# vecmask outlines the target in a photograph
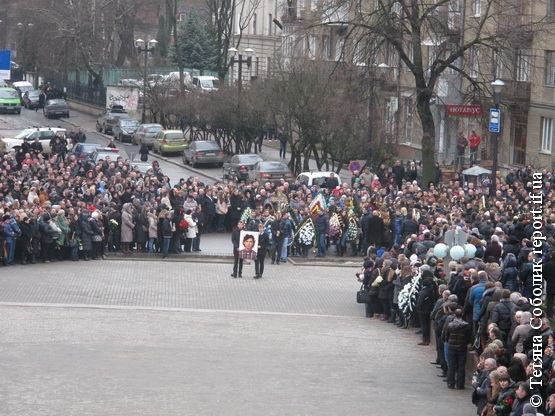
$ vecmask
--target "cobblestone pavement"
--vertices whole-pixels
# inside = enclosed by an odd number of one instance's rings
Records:
[[[363,308],[354,302],[357,285],[354,279],[354,269],[326,267],[316,268],[268,265],[264,279],[230,279],[230,265],[115,261],[82,263],[65,263],[0,269],[0,404],[2,415],[292,415],[441,415],[460,416],[473,414],[469,391],[449,391],[428,362],[434,357],[431,349],[416,346],[418,339],[411,331],[403,331],[382,322],[363,318]],[[245,266],[243,276],[252,276],[253,265]]]

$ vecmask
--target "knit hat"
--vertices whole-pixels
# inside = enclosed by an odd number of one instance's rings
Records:
[[[537,409],[530,403],[526,403],[523,407],[523,411],[522,415],[524,416],[528,416],[537,415]]]

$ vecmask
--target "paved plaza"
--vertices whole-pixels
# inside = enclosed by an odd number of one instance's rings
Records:
[[[363,308],[354,302],[356,287],[353,268],[269,266],[262,280],[228,278],[231,265],[148,261],[138,262],[110,260],[85,263],[64,263],[0,269],[0,374],[1,415],[260,415],[472,415],[468,391],[448,391],[428,362],[433,356],[431,350],[416,346],[417,336],[381,322],[363,318]],[[244,275],[251,276],[253,265],[246,265]]]

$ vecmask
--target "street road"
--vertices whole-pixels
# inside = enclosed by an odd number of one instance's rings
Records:
[[[45,126],[66,128],[68,131],[76,127],[82,127],[86,133],[87,137],[87,143],[94,143],[104,146],[109,142],[108,136],[100,133],[96,132],[95,127],[96,118],[90,115],[71,110],[69,119],[64,118],[56,119],[48,119],[44,117],[41,110],[37,112],[23,108],[22,109],[21,115],[5,114],[0,114],[0,137],[12,137],[25,128],[32,127],[45,127]],[[201,180],[206,183],[214,183],[213,179],[199,174],[184,167],[169,163],[159,157],[159,162],[163,172],[170,177],[172,184],[177,183],[180,178],[187,178],[191,176],[201,176]],[[116,142],[117,147],[129,158],[135,157],[138,161],[138,146],[125,143]],[[221,177],[222,171],[221,169],[212,168],[201,171],[218,178]],[[181,164],[181,156],[169,156],[167,159]],[[151,154],[148,161],[152,161],[155,156]]]
[[[246,266],[243,279],[230,279],[230,264],[190,264],[179,262],[136,262],[112,260],[83,263],[54,263],[46,265],[15,266],[0,273],[0,370],[1,415],[177,415],[270,415],[387,415],[425,416],[433,415],[467,416],[473,414],[469,391],[449,391],[428,362],[434,357],[431,347],[417,347],[417,336],[377,320],[363,318],[363,307],[354,302],[357,285],[354,278],[354,268],[269,266],[262,280],[252,280],[253,265]]]

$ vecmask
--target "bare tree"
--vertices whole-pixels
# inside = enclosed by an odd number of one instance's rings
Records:
[[[346,0],[328,3],[322,22],[313,26],[332,25],[342,25],[348,28],[345,45],[359,44],[368,56],[385,56],[393,50],[410,75],[415,88],[416,108],[422,127],[422,145],[423,179],[424,185],[433,180],[435,161],[435,126],[431,108],[431,103],[441,77],[448,70],[458,74],[475,91],[486,91],[490,97],[489,84],[494,78],[490,66],[487,77],[478,67],[484,56],[514,56],[514,47],[531,33],[539,33],[545,29],[543,20],[534,21],[531,2],[496,0],[481,0],[479,9],[472,18],[465,18],[465,11],[458,0],[375,0],[369,2],[369,7],[358,1]]]

